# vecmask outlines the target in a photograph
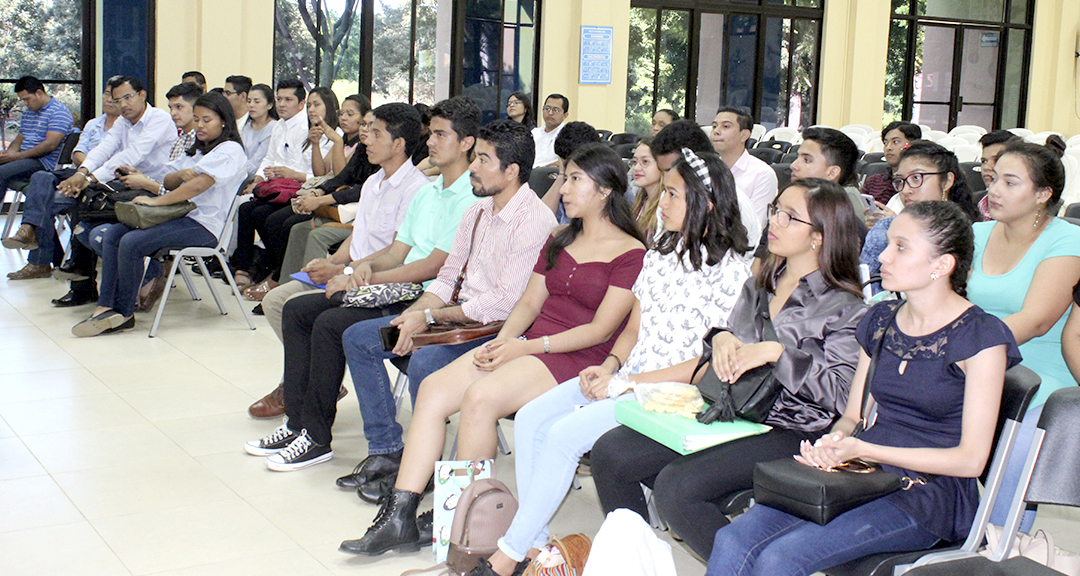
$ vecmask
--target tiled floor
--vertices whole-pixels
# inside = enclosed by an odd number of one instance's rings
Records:
[[[410,556],[391,553],[375,559],[354,557],[337,551],[340,540],[362,536],[377,509],[334,487],[333,479],[348,472],[366,453],[359,413],[351,396],[343,400],[335,428],[335,460],[310,469],[286,474],[269,472],[260,459],[243,454],[242,442],[268,433],[275,424],[248,419],[245,408],[280,379],[281,347],[263,318],[256,317],[257,331],[250,331],[224,285],[215,282],[231,313],[220,317],[210,299],[194,303],[183,289],[173,292],[157,338],[147,338],[151,315],[141,315],[133,332],[90,339],[75,339],[69,331],[91,308],[55,309],[48,301],[65,293],[67,285],[52,279],[11,282],[0,279],[0,572],[3,576],[228,575],[394,574],[432,564],[429,548]],[[582,478],[583,489],[571,493],[553,521],[553,532],[597,532],[603,518],[590,478]],[[1035,525],[1052,531],[1059,546],[1080,551],[1080,512],[1044,506]],[[702,575],[705,567],[676,542],[673,548],[679,575]],[[512,455],[498,459],[495,476],[514,487]],[[16,252],[1,250],[0,276],[23,265]],[[512,422],[503,424],[512,442]],[[409,411],[400,414],[407,426]]]
[[[133,332],[78,340],[69,331],[92,308],[56,309],[48,301],[65,293],[67,284],[51,279],[9,282],[2,275],[23,265],[16,252],[0,250],[0,573],[5,576],[92,575],[239,575],[392,574],[433,564],[430,549],[407,555],[390,553],[376,559],[355,557],[337,551],[340,540],[360,537],[378,510],[332,483],[367,454],[358,410],[351,395],[343,400],[335,428],[335,460],[306,470],[285,474],[267,471],[261,459],[248,456],[240,449],[244,441],[267,434],[276,424],[249,419],[245,407],[272,387],[280,377],[282,348],[263,318],[256,317],[257,331],[250,331],[224,285],[214,281],[231,313],[219,316],[211,299],[193,303],[180,283],[172,293],[157,338],[147,338],[151,315],[140,315]],[[554,532],[597,532],[603,518],[590,478],[582,478],[583,488],[571,494],[552,523]],[[680,575],[702,574],[705,567],[677,544],[673,546]],[[513,457],[500,457],[495,475],[514,488]],[[512,442],[512,422],[503,425]],[[400,417],[407,423],[410,413],[403,409]]]

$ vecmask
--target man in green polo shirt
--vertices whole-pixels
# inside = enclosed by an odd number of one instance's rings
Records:
[[[285,349],[285,375],[283,384],[252,406],[248,413],[261,418],[283,415],[289,398],[296,398],[303,406],[304,421],[311,420],[312,424],[302,424],[294,416],[281,439],[275,433],[244,446],[249,453],[268,456],[286,447],[285,437],[306,427],[313,435],[325,431],[327,437],[315,441],[329,445],[329,431],[334,419],[338,394],[344,376],[345,362],[341,341],[343,331],[356,322],[388,315],[398,315],[412,302],[406,301],[379,308],[349,308],[334,306],[329,299],[351,286],[400,283],[421,283],[426,287],[438,274],[450,250],[462,215],[476,201],[468,170],[470,155],[481,120],[481,112],[474,102],[463,96],[441,101],[432,109],[431,132],[428,141],[430,162],[441,169],[441,177],[417,191],[392,244],[329,281],[325,291],[295,296],[287,301],[282,311],[282,332]]]

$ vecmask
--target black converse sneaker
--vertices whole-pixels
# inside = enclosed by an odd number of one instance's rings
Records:
[[[281,426],[280,426],[269,435],[261,439],[249,441],[245,443],[244,450],[249,454],[257,456],[269,456],[278,453],[284,449],[299,436],[288,428],[288,418],[285,417]]]
[[[314,443],[304,429],[286,448],[266,458],[266,465],[270,470],[279,471],[294,471],[330,460],[334,456],[330,446]]]

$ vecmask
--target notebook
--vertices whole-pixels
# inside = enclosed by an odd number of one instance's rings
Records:
[[[309,276],[307,272],[298,272],[290,275],[291,278],[304,284],[317,288],[322,289],[326,289],[326,284],[317,284],[312,281]]]
[[[717,422],[708,425],[702,424],[693,419],[675,414],[663,414],[644,410],[636,399],[620,400],[615,404],[615,417],[618,422],[646,436],[683,455],[689,454],[712,446],[744,437],[760,434],[771,430],[771,426],[738,419],[732,422]]]

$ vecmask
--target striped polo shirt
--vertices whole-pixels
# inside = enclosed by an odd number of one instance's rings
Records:
[[[48,132],[59,132],[65,135],[70,134],[73,130],[73,116],[66,106],[54,97],[43,107],[38,112],[27,109],[23,113],[20,125],[20,132],[23,137],[21,151],[29,150],[44,141]],[[61,153],[62,145],[58,147],[48,154],[39,158],[46,170],[54,169]]]

